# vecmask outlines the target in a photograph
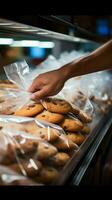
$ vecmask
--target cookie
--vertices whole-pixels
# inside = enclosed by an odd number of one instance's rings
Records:
[[[54,113],[52,113],[48,111],[44,110],[44,111],[36,116],[37,121],[38,119],[41,120],[52,123],[57,124],[61,122],[62,120],[63,122],[64,116],[62,114]]]
[[[60,123],[60,126],[66,131],[74,132],[77,131],[81,131],[81,130],[83,127],[82,121],[81,123],[79,120],[74,118],[75,119],[66,119],[68,118],[64,119],[64,121]]]
[[[55,168],[51,167],[44,167],[40,172],[39,174],[36,178],[37,181],[45,184],[49,184],[56,180],[58,178],[59,174],[59,173]]]
[[[73,140],[71,141],[77,144],[77,145],[81,145],[84,141],[85,140],[85,136],[81,134],[75,133],[68,133],[67,136],[70,140]]]
[[[60,135],[60,132],[59,131],[49,127],[47,128],[39,128],[34,132],[36,133],[33,132],[34,135],[46,141],[51,142],[52,142],[58,139]]]
[[[18,163],[10,165],[9,166],[11,169],[15,171],[24,175],[26,175],[30,177],[33,177],[37,175],[42,168],[42,163],[39,161],[32,159],[30,159],[27,161],[22,160],[24,161],[20,161],[20,166]]]
[[[13,144],[9,144],[10,146],[9,151],[11,151],[12,146],[16,152],[17,153],[19,154],[20,152],[22,154],[31,152],[35,152],[37,148],[39,141],[35,139],[36,140],[32,139],[25,138],[19,135],[15,136],[14,137],[17,142],[15,144],[15,141],[13,146],[11,145]]]
[[[16,162],[15,150],[15,146],[12,144],[8,144],[7,147],[7,149],[5,153],[3,155],[1,151],[0,155],[1,153],[0,158],[0,164],[4,165],[8,165],[13,163]]]
[[[72,149],[77,150],[78,148],[79,147],[75,144],[68,138],[67,137],[66,135],[61,135],[58,140],[56,140],[53,144],[58,150],[67,151],[68,149],[68,151]]]
[[[2,155],[2,153],[0,153],[0,164],[4,165],[8,165],[13,163],[17,161],[16,160],[14,152],[10,152],[13,154],[6,153],[6,155]]]
[[[80,110],[79,114],[77,115],[80,120],[85,123],[89,123],[92,122],[92,117],[91,117],[86,113],[84,111]]]
[[[64,166],[66,164],[70,158],[70,156],[66,153],[62,152],[58,152],[57,154],[53,156],[50,160],[50,162],[53,166],[60,167]]]
[[[36,115],[44,110],[44,107],[39,103],[33,103],[31,104],[30,104],[26,106],[23,107],[15,112],[14,115],[18,116],[31,117],[35,116]]]
[[[74,105],[72,109],[72,113],[76,115],[79,114],[80,110],[77,106]]]
[[[15,85],[10,83],[0,83],[0,88],[11,88],[12,90],[12,88],[16,89],[19,88]]]
[[[0,111],[1,116],[2,114],[5,115],[13,115],[14,113],[14,106],[12,104],[11,106],[7,104],[8,106],[5,107],[4,105]],[[4,103],[4,102],[3,101],[3,103]],[[6,103],[6,102],[5,101],[5,103]]]
[[[54,113],[65,114],[69,113],[67,112],[72,112],[72,107],[68,102],[64,100],[58,99],[54,98],[56,99],[49,99],[51,98],[47,99],[43,101],[43,105],[45,108],[47,110]]]
[[[23,124],[24,128],[24,132],[25,131],[29,133],[34,134],[36,133],[38,128],[40,128],[41,124],[38,124],[34,121],[30,121],[32,122],[25,123]]]
[[[32,153],[33,154],[37,152],[38,141],[36,140],[27,139],[23,138],[22,137],[18,135],[18,136],[13,137],[12,142],[14,143],[8,143],[7,145],[7,149],[5,153],[5,154],[0,156],[0,163],[6,165],[8,165],[13,163],[17,161],[16,158],[17,160],[17,156],[21,157],[21,158]]]
[[[81,133],[88,134],[89,134],[91,130],[88,126],[84,125],[81,131]]]
[[[37,159],[40,160],[44,160],[56,154],[57,152],[57,151],[56,147],[53,146],[47,143],[39,143],[37,150]]]
[[[29,179],[26,177],[19,174],[13,170],[10,169],[10,168],[3,165],[0,165],[0,186],[3,185],[15,185],[15,186],[19,185],[23,185],[27,186],[25,185],[31,185],[29,186],[34,185],[43,185],[41,184],[35,183],[34,181]],[[4,173],[4,177],[3,175]]]

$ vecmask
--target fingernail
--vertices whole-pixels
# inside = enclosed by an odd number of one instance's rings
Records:
[[[31,99],[35,99],[35,94],[31,94]]]

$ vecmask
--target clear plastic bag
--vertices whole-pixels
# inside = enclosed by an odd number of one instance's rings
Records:
[[[4,89],[0,89],[0,114],[12,114],[17,110],[24,106],[26,104],[27,104],[30,98],[29,96],[30,96],[27,92],[20,90],[5,88]],[[24,98],[24,102],[23,100]]]
[[[10,88],[5,88],[0,90],[0,101],[1,99],[0,106],[0,114],[10,114],[14,113],[14,112],[22,107],[29,102],[30,98],[30,93],[27,92],[27,90],[29,86],[31,83],[31,81],[29,77],[30,71],[29,72],[29,67],[25,60],[19,62],[13,63],[4,67],[5,72],[8,79],[8,80],[16,85],[18,89]]]
[[[107,112],[110,105],[112,105],[111,98],[112,82],[111,75],[112,74],[107,71],[101,71],[103,72],[99,72],[83,76],[82,75],[81,83],[82,87],[82,91],[84,91],[88,96],[94,106],[96,114],[97,113],[103,113],[103,114]]]
[[[10,81],[16,85],[22,90],[27,90],[27,88],[28,88],[31,81],[29,79],[29,67],[25,60],[17,62],[16,62],[6,66],[4,66],[4,69],[8,79]]]
[[[73,78],[67,81],[67,82],[62,90],[58,95],[62,96],[62,98],[67,100],[72,106],[75,110],[76,108],[76,107],[83,111],[91,117],[94,115],[94,107],[87,93],[85,94],[82,89],[81,78],[83,77],[76,77],[78,78]]]
[[[0,165],[0,187],[1,185],[3,186],[7,186],[11,185],[16,186],[22,185],[27,186],[41,185],[43,184],[38,184],[33,181],[30,179],[26,178],[26,177],[19,174],[7,167],[2,165]]]
[[[60,171],[61,173],[62,168],[67,162],[70,158],[70,153],[78,150],[78,146],[69,139],[66,136],[61,128],[57,126],[53,126],[53,124],[47,123],[30,118],[0,115],[0,165],[4,165],[22,175],[26,177],[31,178],[34,182],[44,184],[51,184],[58,178]],[[64,154],[65,160],[60,161],[60,154]]]
[[[24,90],[24,99],[28,100],[30,98],[28,93],[26,91],[30,85],[32,81],[32,76],[34,78],[30,72],[29,70],[29,66],[27,65],[26,61],[20,61],[22,62],[14,63],[11,65],[4,67],[6,74],[9,80],[16,84],[20,89],[23,93]],[[66,83],[66,84],[64,89],[57,95],[53,98],[58,98],[60,102],[59,102],[61,105],[65,103],[68,106],[66,107],[70,107],[70,103],[72,107],[73,105],[74,107],[74,102],[71,101],[70,97],[75,96],[78,89],[78,86],[77,81],[79,84],[79,79],[73,79]],[[88,114],[88,112],[90,116],[93,112],[93,108],[88,98],[87,97],[85,98],[84,95],[83,96],[85,99],[83,107],[84,108],[80,108]],[[45,109],[49,111],[49,108],[48,110],[47,105],[44,100],[39,101],[41,102]],[[43,63],[43,66],[46,66],[46,63],[50,63],[54,58],[51,59],[49,56],[48,60]],[[23,101],[23,97],[21,98],[22,95],[19,95],[21,103],[22,106]],[[63,98],[67,100],[68,100],[69,103],[61,101]],[[77,90],[73,92],[72,88],[76,86]],[[77,103],[75,100],[75,107],[77,104],[79,96],[77,99]],[[67,96],[65,94],[66,92]],[[77,106],[80,107],[80,105]],[[66,113],[67,112],[63,113],[66,114]],[[55,65],[56,67],[56,62]],[[69,113],[69,108],[68,111]],[[75,82],[75,86],[74,84]],[[58,63],[57,64],[58,66]],[[52,100],[53,102],[53,99]],[[61,108],[60,109],[61,111]]]

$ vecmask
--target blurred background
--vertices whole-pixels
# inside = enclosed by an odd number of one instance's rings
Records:
[[[101,43],[93,43],[89,41],[82,42],[79,38],[74,43],[72,42],[65,41],[61,42],[60,40],[52,39],[54,38],[41,40],[23,38],[18,38],[18,35],[15,36],[11,38],[10,35],[1,32],[0,45],[0,73],[3,74],[3,66],[22,59],[25,59],[32,68],[39,65],[42,62],[50,55],[52,55],[58,59],[63,52],[68,52],[68,53],[73,51],[82,52],[81,56],[84,53],[88,53],[92,51],[98,47]],[[54,16],[49,20],[44,23],[44,18],[50,18],[47,16],[43,16],[43,19],[39,16],[13,16],[15,17],[7,16],[2,16],[0,17],[4,18],[25,24],[32,25],[32,26],[44,28],[44,29],[54,31],[60,33],[65,33],[71,35],[73,34],[72,26],[68,28],[67,24],[71,23],[72,25],[88,31],[93,34],[97,36],[104,42],[108,41],[111,38],[112,34],[112,16],[66,16],[63,15],[59,16]],[[62,24],[60,25],[58,21],[58,19],[62,19]],[[55,20],[55,24],[53,20],[53,18]],[[74,55],[74,60],[75,58],[75,53]],[[65,25],[63,22],[65,22],[66,21]]]

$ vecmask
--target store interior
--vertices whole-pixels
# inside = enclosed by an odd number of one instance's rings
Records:
[[[43,16],[38,15],[36,16],[1,16],[0,19],[0,147],[1,151],[0,156],[0,185],[72,185],[76,186],[83,185],[112,185],[112,160],[111,156],[112,146],[112,96],[111,92],[112,88],[112,75],[111,70],[100,71],[91,74],[87,74],[69,79],[65,84],[63,88],[56,96],[52,96],[50,100],[42,100],[35,102],[31,101],[28,89],[34,79],[39,75],[43,73],[58,69],[74,60],[87,55],[111,39],[112,33],[112,16],[58,16],[53,15]],[[67,111],[62,110],[63,104],[67,106]],[[49,102],[54,105],[53,110],[49,106]],[[58,118],[56,119],[56,113]]]

